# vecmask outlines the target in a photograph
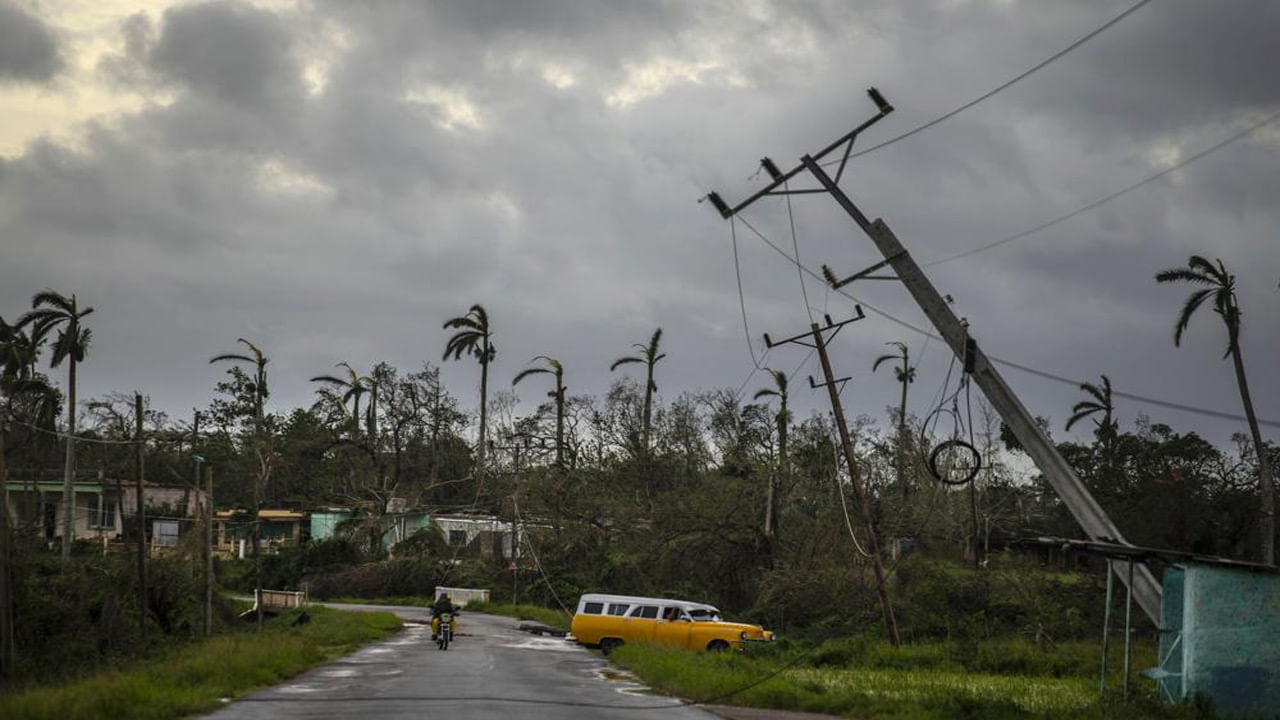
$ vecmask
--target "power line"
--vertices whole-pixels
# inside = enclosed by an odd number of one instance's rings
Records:
[[[1185,412],[1235,421],[1244,422],[1248,420],[1245,416],[1136,394],[1113,391],[1113,395],[1137,402],[1173,409]],[[908,321],[899,318],[849,293],[842,288],[834,291],[860,305],[866,310],[900,326],[927,337],[942,340],[938,336]],[[1083,381],[1066,377],[1007,360],[988,354],[988,359],[993,363],[1024,372],[1049,380],[1079,387]],[[743,224],[747,227],[763,242],[781,256],[799,267],[810,276],[825,282],[821,275],[804,266],[761,233],[743,217]],[[1258,418],[1257,422],[1261,425],[1280,428],[1280,421]]]
[[[1140,0],[1121,13],[1076,41],[1015,77],[979,96],[917,127],[865,149],[849,154],[850,158],[860,157],[907,138],[945,121],[1001,92],[1071,52],[1119,22],[1149,2],[1151,0]],[[826,166],[839,163],[844,160],[837,159],[822,164]]]
[[[967,257],[1001,246],[1034,234],[1096,208],[1122,196],[1136,189],[1168,175],[1249,135],[1280,118],[1280,111],[1228,137],[1172,166],[1129,185],[1119,190],[1043,223],[1000,239],[942,258],[923,263],[922,267],[931,267]]]
[[[736,234],[736,224],[731,220],[730,226],[732,250],[737,287],[745,338],[754,368],[759,369],[760,363],[751,342],[751,337],[749,329],[741,274],[737,239]]]

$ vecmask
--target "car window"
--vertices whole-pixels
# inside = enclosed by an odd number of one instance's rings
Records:
[[[629,608],[629,604],[619,603],[611,603],[608,608],[608,614],[614,616],[625,616]]]
[[[658,606],[636,606],[631,612],[630,617],[637,618],[656,619],[658,616]]]
[[[603,613],[603,603],[599,602],[585,602],[583,612],[586,614],[598,615]]]

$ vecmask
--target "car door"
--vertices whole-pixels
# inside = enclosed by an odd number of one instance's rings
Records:
[[[628,615],[624,620],[624,642],[652,642],[654,638],[654,633],[659,611],[658,605],[647,605],[641,604],[633,607]]]
[[[669,606],[663,608],[654,626],[654,640],[658,643],[680,647],[688,647],[690,631],[692,624],[688,616],[679,607]]]

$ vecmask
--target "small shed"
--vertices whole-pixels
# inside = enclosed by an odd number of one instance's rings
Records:
[[[1199,698],[1210,701],[1216,716],[1227,718],[1273,717],[1280,715],[1280,572],[1276,567],[1206,555],[1116,543],[1041,537],[1037,543],[1058,545],[1065,551],[1075,551],[1106,557],[1110,562],[1159,564],[1163,567],[1158,666],[1142,673],[1156,680],[1159,699],[1172,703]]]

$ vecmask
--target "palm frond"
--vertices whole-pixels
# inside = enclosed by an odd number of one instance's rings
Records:
[[[517,374],[513,379],[512,384],[513,386],[517,385],[520,381],[529,376],[537,374],[554,374],[554,371],[546,368],[528,368]]]
[[[879,357],[874,361],[872,369],[874,373],[883,362],[900,359],[900,355],[887,354]]]
[[[1175,346],[1180,346],[1181,338],[1193,314],[1207,298],[1216,291],[1212,289],[1206,288],[1193,293],[1188,299],[1181,310],[1179,316],[1175,329],[1174,338]]]
[[[246,355],[236,354],[224,354],[213,357],[208,361],[211,364],[221,361],[241,361],[251,363],[256,363],[255,359]]]
[[[641,358],[633,356],[627,356],[616,359],[610,366],[610,371],[615,371],[619,366],[636,363],[643,363],[646,361]]]
[[[752,400],[757,400],[763,397],[780,397],[781,395],[778,391],[767,388],[762,388],[755,393]]]
[[[1213,278],[1201,273],[1185,268],[1172,268],[1157,273],[1155,276],[1156,281],[1160,283],[1182,281],[1195,283],[1205,285],[1213,285],[1217,284]]]
[[[42,306],[46,306],[63,312],[69,314],[73,313],[73,300],[65,296],[50,289],[46,289],[33,295],[32,300],[32,307],[35,308]]]

